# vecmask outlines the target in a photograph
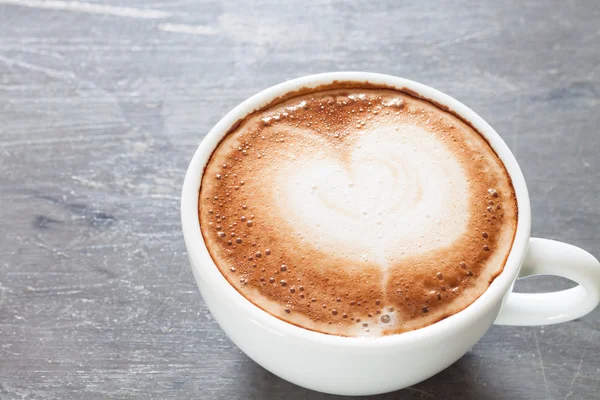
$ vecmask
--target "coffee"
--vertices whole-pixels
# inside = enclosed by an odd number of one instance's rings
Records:
[[[280,98],[236,124],[213,153],[203,175],[199,197],[199,215],[202,234],[210,254],[225,278],[248,300],[275,317],[309,330],[345,336],[384,336],[425,327],[462,310],[480,296],[502,270],[513,241],[517,220],[517,205],[510,178],[499,158],[480,134],[465,121],[427,101],[398,90],[353,83],[339,83],[311,90],[305,90]]]

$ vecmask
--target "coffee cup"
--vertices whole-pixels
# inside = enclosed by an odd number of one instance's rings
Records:
[[[337,72],[309,76],[285,82],[260,92],[233,109],[208,133],[198,148],[187,171],[182,191],[181,208],[182,227],[187,250],[193,273],[205,303],[220,326],[235,344],[252,359],[271,372],[295,384],[318,391],[335,394],[360,395],[383,393],[413,385],[443,370],[461,357],[482,337],[492,324],[529,326],[561,323],[581,317],[593,310],[600,301],[600,264],[592,255],[574,246],[546,239],[531,238],[531,212],[528,192],[523,175],[515,158],[499,135],[477,114],[453,98],[427,86],[398,77],[362,72]],[[243,297],[225,278],[212,259],[201,234],[198,211],[198,195],[203,174],[212,153],[234,125],[243,118],[291,92],[318,87],[336,82],[362,82],[394,88],[425,100],[451,111],[472,125],[486,140],[504,164],[514,187],[518,210],[517,226],[512,247],[503,269],[482,295],[462,311],[426,327],[404,333],[379,337],[341,337],[308,330],[285,322],[264,311]],[[575,281],[579,286],[558,292],[529,294],[512,292],[516,279],[533,275],[557,275]]]

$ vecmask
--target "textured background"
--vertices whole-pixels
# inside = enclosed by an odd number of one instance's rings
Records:
[[[600,255],[600,107],[600,7],[596,1],[464,1],[398,4],[394,1],[355,3],[324,1],[279,4],[267,0],[242,2],[134,0],[87,3],[55,1],[0,0],[0,399],[190,399],[323,399],[332,397],[302,389],[277,378],[252,362],[229,341],[207,311],[192,279],[180,230],[178,207],[180,189],[186,166],[202,137],[229,109],[263,88],[300,75],[335,70],[367,70],[406,77],[431,85],[461,100],[483,116],[504,138],[523,167],[532,198],[534,235],[567,241]],[[600,383],[600,308],[580,320],[556,326],[529,328],[495,327],[461,360],[437,376],[406,390],[380,397],[387,399],[597,399]],[[522,290],[566,288],[570,283],[558,279],[536,278],[517,285]]]

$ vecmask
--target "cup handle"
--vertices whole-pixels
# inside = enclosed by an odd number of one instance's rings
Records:
[[[500,325],[533,326],[561,323],[579,318],[591,312],[600,302],[600,262],[589,253],[577,247],[564,243],[547,239],[531,238],[528,250],[518,278],[536,275],[554,275],[564,277],[580,284],[570,289],[553,292],[534,294],[510,292],[494,324]]]

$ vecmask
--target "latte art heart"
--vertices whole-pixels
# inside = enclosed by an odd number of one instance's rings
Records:
[[[503,267],[515,233],[517,217],[516,201],[510,179],[500,160],[476,130],[452,114],[402,92],[345,82],[308,93],[292,94],[275,104],[246,117],[227,135],[214,152],[203,175],[199,197],[199,220],[204,241],[217,267],[232,286],[256,306],[285,321],[310,330],[345,336],[377,336],[400,333],[429,325],[465,308],[484,292]]]
[[[384,125],[371,130],[363,130],[351,147],[345,160],[337,154],[335,148],[305,149],[301,157],[280,161],[272,201],[284,221],[289,224],[306,243],[330,254],[343,253],[346,257],[372,261],[383,268],[400,259],[446,247],[463,236],[468,222],[468,183],[460,165],[451,152],[433,136],[418,126],[404,124],[400,126]],[[403,140],[397,140],[397,129],[403,131]]]

